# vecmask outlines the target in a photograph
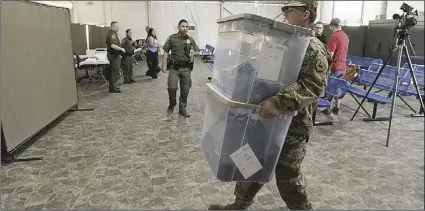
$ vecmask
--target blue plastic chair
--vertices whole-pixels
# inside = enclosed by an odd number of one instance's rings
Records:
[[[346,66],[352,65],[351,64],[352,62],[350,61],[352,60],[347,58],[346,61]]]
[[[328,79],[328,83],[326,88],[325,89],[325,93],[332,98],[339,99],[343,99],[346,94],[350,85],[349,86],[349,82],[343,79],[337,78],[329,75]],[[331,102],[325,99],[321,98],[319,98],[317,108],[330,108],[332,104],[331,103]],[[314,126],[332,125],[333,123],[332,121],[322,122],[315,122],[316,116],[316,109],[313,114],[313,120]]]

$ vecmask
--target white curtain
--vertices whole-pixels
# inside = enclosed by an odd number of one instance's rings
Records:
[[[111,21],[118,21],[120,25],[120,29],[118,35],[120,39],[124,38],[126,33],[125,34],[126,29],[132,29],[133,35],[133,40],[146,38],[147,35],[145,30],[145,26],[148,25],[147,14],[148,13],[147,8],[147,2],[143,1],[112,1],[110,6],[112,7],[110,11],[111,15]]]
[[[150,16],[150,26],[156,29],[158,39],[162,45],[170,35],[177,33],[178,29],[177,26],[180,19],[185,19],[190,23],[188,24],[196,27],[195,32],[189,32],[190,36],[197,37],[198,46],[203,49],[206,44],[209,44],[215,46],[217,37],[218,27],[216,22],[219,17],[220,11],[220,4],[215,2],[208,3],[208,2],[165,2],[149,1]]]

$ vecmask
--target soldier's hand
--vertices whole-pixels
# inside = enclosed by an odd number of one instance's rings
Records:
[[[279,110],[268,100],[261,102],[260,106],[262,106],[261,110],[260,111],[260,117],[265,118],[272,118],[276,117],[279,113]]]
[[[167,72],[166,68],[161,68],[163,73],[166,73]]]

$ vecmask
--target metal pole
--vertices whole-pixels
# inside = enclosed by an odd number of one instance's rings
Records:
[[[220,4],[220,18],[224,17],[222,16],[223,8],[223,2],[222,1],[218,4]]]
[[[147,14],[148,26],[151,27],[152,27],[151,22],[150,15],[151,11],[150,13],[151,6],[151,2],[149,1],[147,1]]]
[[[362,6],[361,13],[360,24],[362,25],[366,25],[364,22],[365,9],[366,5],[365,1],[362,1]]]

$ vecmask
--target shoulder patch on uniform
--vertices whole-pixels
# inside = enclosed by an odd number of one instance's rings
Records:
[[[116,38],[115,34],[112,34],[111,38],[113,39],[117,39]]]
[[[191,43],[190,39],[186,39],[186,43],[189,44]]]
[[[322,72],[326,70],[327,68],[327,66],[325,62],[322,58],[318,57],[320,58],[317,58],[315,66],[317,71],[320,72]]]

